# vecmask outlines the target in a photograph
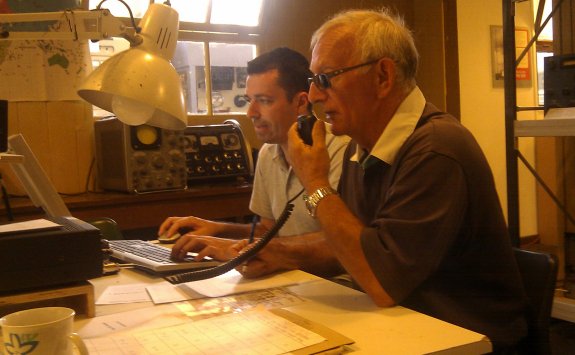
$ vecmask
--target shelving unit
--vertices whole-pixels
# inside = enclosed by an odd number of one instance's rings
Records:
[[[517,105],[517,88],[515,80],[505,80],[504,86],[505,102],[506,159],[507,165],[507,182],[508,222],[509,232],[513,245],[520,246],[519,215],[518,161],[521,159],[535,176],[538,182],[542,184],[545,190],[563,211],[564,207],[560,205],[560,200],[552,194],[551,190],[546,187],[534,168],[530,167],[522,156],[518,149],[518,137],[562,137],[575,136],[575,118],[567,118],[532,120],[517,120],[517,112],[522,110]],[[503,8],[504,70],[504,78],[515,78],[516,67],[523,54],[517,59],[515,49],[515,4],[525,0],[503,0]],[[560,293],[555,298],[552,316],[559,319],[575,322],[575,299],[567,298]],[[565,0],[558,0],[554,2],[553,9],[549,17],[550,19]],[[536,33],[534,37],[529,43],[525,51],[528,51],[535,42],[540,32],[536,28]],[[542,3],[537,14],[542,14]],[[541,23],[546,24],[548,19]],[[565,253],[564,249],[558,251]],[[567,212],[565,218],[569,218]]]

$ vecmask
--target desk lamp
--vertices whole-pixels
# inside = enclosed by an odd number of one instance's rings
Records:
[[[96,10],[68,10],[60,12],[0,14],[0,40],[35,39],[78,40],[85,39],[98,40],[113,37],[122,37],[128,40],[131,48],[106,60],[87,77],[78,89],[78,95],[88,102],[105,110],[113,112],[120,121],[128,125],[139,125],[143,124],[171,130],[183,130],[187,124],[187,119],[182,88],[179,76],[169,61],[174,55],[177,42],[179,20],[177,11],[165,4],[151,4],[140,23],[140,27],[131,28],[126,26],[106,9],[100,9],[101,2]],[[9,23],[60,20],[69,31],[63,32],[10,32],[6,29]]]

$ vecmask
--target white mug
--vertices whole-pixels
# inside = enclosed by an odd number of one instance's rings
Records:
[[[88,355],[87,349],[83,341],[77,334],[73,332],[73,322],[75,311],[72,309],[64,307],[44,307],[25,310],[9,314],[0,319],[0,325],[2,329],[4,354],[25,354],[38,355],[45,354],[49,355],[58,354],[74,355],[73,348],[74,344],[81,355]]]

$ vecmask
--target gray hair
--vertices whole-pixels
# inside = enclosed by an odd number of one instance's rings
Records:
[[[398,67],[398,83],[408,91],[416,85],[416,78],[419,57],[411,31],[406,26],[402,18],[393,14],[386,8],[379,11],[375,10],[349,10],[337,14],[322,25],[313,35],[311,41],[312,50],[326,33],[336,31],[342,34],[341,38],[349,39],[353,46],[353,54],[361,63],[385,57],[392,59]]]

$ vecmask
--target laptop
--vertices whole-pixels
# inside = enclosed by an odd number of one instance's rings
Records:
[[[222,263],[210,258],[205,258],[201,261],[194,261],[195,253],[188,253],[183,262],[176,262],[170,258],[171,249],[148,241],[138,240],[110,240],[108,241],[111,252],[111,257],[124,263],[134,264],[134,266],[149,272],[160,274],[166,274],[203,269],[217,266]]]

